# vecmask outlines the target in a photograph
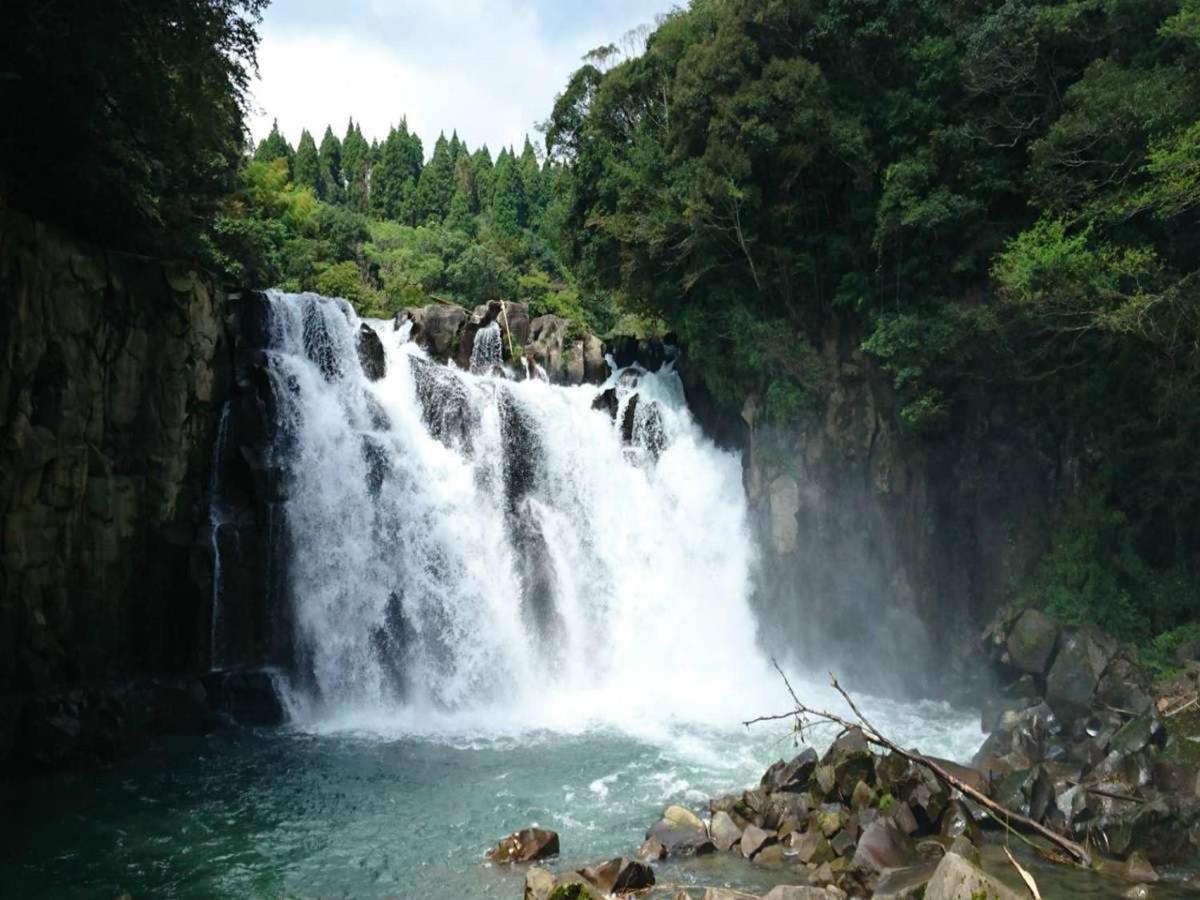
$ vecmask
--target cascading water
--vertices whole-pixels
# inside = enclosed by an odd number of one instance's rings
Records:
[[[749,602],[754,552],[748,533],[740,461],[705,438],[687,410],[681,382],[669,364],[655,374],[636,366],[614,372],[602,386],[558,387],[537,379],[511,381],[501,373],[501,332],[495,321],[477,331],[470,373],[434,363],[390,323],[373,323],[386,351],[385,376],[374,383],[364,376],[357,352],[358,319],[346,301],[277,293],[270,296],[275,345],[269,357],[291,487],[283,518],[293,555],[288,572],[299,662],[292,707],[307,727],[415,733],[612,727],[646,736],[679,722],[727,727],[788,700],[756,640],[756,618]],[[862,698],[866,708],[886,717],[904,739],[960,755],[977,740],[955,721],[941,737],[918,709]],[[838,703],[824,684],[805,682],[806,699],[832,706]]]
[[[221,638],[222,616],[222,578],[220,532],[227,518],[222,482],[223,460],[228,434],[230,405],[226,403],[223,407],[219,421],[213,453],[212,469],[209,487],[210,509],[210,539],[213,556],[213,567],[210,624],[210,668],[217,670],[222,662]]]
[[[628,369],[609,378],[620,404],[615,417],[592,408],[598,390],[474,375],[435,364],[387,323],[377,326],[387,352],[386,376],[373,384],[362,375],[356,352],[357,320],[347,304],[307,296],[274,295],[271,370],[281,405],[291,485],[285,516],[295,554],[288,573],[311,716],[323,722],[400,713],[413,725],[488,710],[510,723],[565,726],[655,716],[734,719],[745,710],[747,679],[770,683],[755,643],[755,621],[747,602],[752,551],[747,537],[739,461],[706,441],[690,417],[677,375]],[[492,322],[476,334],[471,370],[492,373],[501,361],[500,329]]]

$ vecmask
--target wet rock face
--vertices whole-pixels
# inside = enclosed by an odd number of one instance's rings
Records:
[[[4,528],[0,562],[0,695],[122,676],[200,669],[207,664],[211,558],[208,546],[206,488],[219,412],[231,376],[223,323],[227,298],[208,279],[178,265],[105,253],[9,211],[0,211],[0,506]]]
[[[971,703],[990,687],[976,660],[974,638],[1037,561],[1046,532],[1041,515],[1061,483],[1059,463],[1043,454],[1035,427],[1015,428],[1001,421],[1000,409],[982,409],[949,439],[921,447],[900,424],[892,379],[861,351],[861,334],[832,333],[820,348],[824,381],[816,388],[824,407],[785,426],[766,419],[762,395],[746,396],[739,424],[747,431],[742,457],[751,521],[763,557],[755,580],[769,652],[820,662],[822,669],[856,672],[859,683],[877,690],[897,690],[892,673],[905,671],[907,686],[918,696],[951,695]]]
[[[363,372],[370,381],[377,381],[383,378],[386,372],[385,351],[381,340],[375,330],[365,323],[362,323],[357,339],[358,352]]]

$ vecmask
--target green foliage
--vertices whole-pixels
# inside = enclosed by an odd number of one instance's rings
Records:
[[[222,199],[234,188],[244,141],[249,85],[255,71],[256,29],[267,0],[126,0],[120,3],[47,4],[30,0],[8,0],[0,6],[0,102],[7,123],[0,133],[0,192],[5,204],[72,229],[109,247],[155,253],[189,253],[197,251]]]
[[[1180,649],[1188,646],[1193,647],[1200,645],[1200,622],[1191,622],[1160,634],[1143,644],[1139,650],[1139,659],[1157,678],[1168,677],[1176,673],[1179,668],[1177,654]]]
[[[1124,640],[1143,641],[1174,627],[1195,614],[1191,603],[1199,584],[1181,571],[1162,571],[1148,564],[1135,545],[1136,534],[1124,512],[1112,507],[1102,491],[1095,488],[1066,504],[1054,523],[1052,542],[1030,583],[1022,590],[1021,602],[1044,609],[1057,620],[1070,624],[1093,624]]]

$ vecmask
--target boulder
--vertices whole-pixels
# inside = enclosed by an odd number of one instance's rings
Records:
[[[917,861],[916,850],[911,838],[888,818],[882,818],[869,825],[860,838],[852,862],[854,868],[878,873],[886,869],[910,866]]]
[[[645,862],[659,861],[667,856],[667,850],[663,843],[656,838],[651,837],[645,840],[639,848],[637,854],[639,859]]]
[[[1133,852],[1126,862],[1124,875],[1130,881],[1141,883],[1150,883],[1159,881],[1160,877],[1157,871],[1141,853]]]
[[[880,876],[872,896],[876,900],[916,900],[922,896],[938,865],[938,861],[934,860],[906,867],[885,870]]]
[[[707,887],[703,895],[702,900],[762,900],[759,896],[742,892],[728,888],[712,887]]]
[[[781,865],[784,861],[784,847],[778,843],[772,843],[761,848],[753,857],[753,863],[761,865]]]
[[[807,789],[808,783],[819,761],[815,750],[809,748],[787,763],[781,760],[772,765],[763,776],[760,783],[761,787],[769,793],[780,792],[801,792]]]
[[[684,827],[663,819],[650,828],[646,836],[647,840],[654,839],[661,843],[668,854],[676,856],[699,855],[715,852],[716,848],[702,824],[699,828]]]
[[[1145,749],[1151,745],[1162,746],[1166,739],[1166,730],[1155,712],[1146,712],[1125,724],[1113,736],[1109,744],[1111,749],[1125,755],[1133,754]]]
[[[526,346],[527,356],[544,369],[550,382],[558,384],[602,383],[607,376],[607,367],[604,361],[603,343],[575,322],[555,315],[543,315],[532,320],[529,325],[529,340]]]
[[[811,831],[792,835],[790,843],[796,857],[801,863],[820,865],[831,861],[836,855],[829,840],[818,832]]]
[[[696,814],[685,808],[677,805],[670,805],[664,811],[660,820],[668,823],[673,827],[685,829],[704,829],[704,823]]]
[[[366,323],[362,323],[357,337],[357,349],[360,362],[364,375],[371,381],[377,381],[383,378],[386,372],[385,351],[381,340],[375,330]]]
[[[1113,654],[1112,645],[1091,629],[1082,628],[1062,631],[1058,651],[1047,675],[1046,688],[1046,702],[1062,722],[1071,722],[1087,713],[1101,678]]]
[[[605,894],[612,894],[638,890],[653,886],[655,879],[652,869],[647,865],[639,861],[622,857],[612,859],[594,866],[578,869],[578,874]]]
[[[947,853],[937,866],[925,888],[924,900],[969,900],[976,897],[990,900],[1023,900],[1022,896],[956,853]]]
[[[740,843],[741,854],[747,859],[751,859],[764,848],[777,843],[777,836],[755,825],[748,825],[741,834]]]
[[[451,303],[436,303],[424,307],[401,310],[395,319],[397,329],[406,322],[411,322],[410,339],[415,341],[425,349],[434,360],[446,362],[456,357],[460,346],[460,333],[470,317],[465,309]]]
[[[547,870],[536,867],[530,867],[525,875],[523,900],[548,900],[555,886],[555,877]]]
[[[724,811],[719,811],[714,814],[709,827],[709,833],[712,840],[718,850],[727,851],[741,838],[742,831],[736,824],[728,813]]]
[[[496,846],[487,852],[487,858],[495,863],[530,862],[558,854],[559,850],[559,838],[555,831],[537,828],[527,828],[513,833],[500,840]]]
[[[1039,676],[1045,674],[1052,658],[1058,636],[1058,626],[1041,611],[1034,609],[1028,609],[1023,612],[1010,629],[1005,643],[1006,655],[1006,662],[1023,672]]]
[[[802,886],[792,885],[777,885],[765,894],[761,900],[836,900],[843,895],[825,888],[806,885]]]
[[[976,845],[982,840],[982,835],[974,817],[970,810],[962,800],[956,799],[951,801],[943,815],[940,828],[941,836],[952,840],[957,837],[961,836],[965,837]]]

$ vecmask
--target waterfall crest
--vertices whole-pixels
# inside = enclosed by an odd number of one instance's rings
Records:
[[[681,383],[669,366],[656,374],[635,368],[614,372],[605,386],[557,387],[536,379],[515,382],[498,376],[500,331],[493,322],[476,335],[477,375],[434,363],[389,322],[370,323],[385,344],[386,373],[374,383],[364,376],[355,347],[361,323],[347,303],[308,295],[272,294],[269,370],[281,417],[277,451],[285,461],[289,485],[284,524],[292,551],[287,570],[298,665],[293,690],[301,716],[316,723],[398,717],[414,728],[449,719],[492,715],[537,726],[624,722],[648,715],[730,720],[750,710],[745,685],[769,682],[749,606],[751,553],[739,459],[705,439],[686,408]],[[617,409],[593,408],[610,388]]]

